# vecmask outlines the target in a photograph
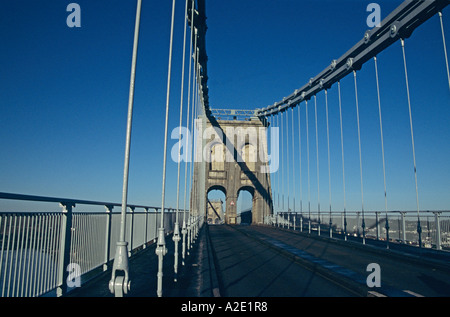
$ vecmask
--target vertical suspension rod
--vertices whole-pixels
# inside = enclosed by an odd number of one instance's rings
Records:
[[[316,142],[316,159],[317,179],[317,184],[318,214],[318,235],[320,236],[321,225],[320,212],[320,184],[319,177],[320,179],[319,172],[319,157],[318,138],[318,134],[317,105],[317,100],[316,95],[314,95],[315,109],[315,122]]]
[[[355,96],[356,106],[357,118],[358,138],[359,152],[360,174],[361,195],[362,207],[361,212],[362,210],[362,222],[363,240],[363,244],[365,244],[365,227],[364,206],[363,185],[362,163],[361,142],[360,128],[359,109],[358,99],[357,86],[357,79],[356,72],[354,69],[353,74],[354,74]]]
[[[185,164],[185,170],[184,193],[184,209],[183,218],[182,233],[183,237],[182,248],[182,265],[185,265],[184,261],[186,253],[186,237],[187,231],[186,216],[186,212],[189,208],[188,209],[186,205],[187,195],[188,163],[191,159],[192,150],[189,150],[191,147],[190,137],[191,139],[192,128],[191,131],[186,138],[185,148],[187,152]],[[186,127],[190,130],[190,113],[191,93],[192,59],[192,40],[194,35],[194,31],[193,22],[194,16],[195,0],[192,0],[191,21],[192,24],[190,36],[189,66],[188,94],[187,107],[187,119]]]
[[[298,113],[299,133],[299,162],[300,190],[300,214],[301,212],[300,219],[300,231],[302,231],[302,216],[303,218],[302,211],[303,211],[302,208],[302,156],[301,129],[301,109],[299,105],[298,109]]]
[[[280,209],[280,185],[281,163],[281,159],[280,161],[280,165],[277,172],[277,184],[278,182],[277,191],[277,198],[278,212]],[[280,130],[279,119],[279,115],[277,115],[277,124],[278,130]]]
[[[139,37],[140,20],[142,0],[138,0],[137,2],[135,26],[132,59],[129,93],[127,123],[126,135],[125,156],[124,164],[123,183],[122,200],[119,237],[117,244],[116,249],[111,277],[109,284],[109,289],[116,297],[120,297],[127,293],[130,288],[128,265],[128,252],[127,247],[128,243],[125,241],[126,221],[126,216],[128,189],[129,166],[130,158],[131,135],[134,98],[136,68]],[[124,276],[120,277],[116,276],[116,271],[120,271],[119,270],[124,272]]]
[[[328,100],[328,93],[326,88],[325,90],[325,96],[326,114],[327,134],[327,140],[328,160],[328,170],[329,190],[329,207],[330,217],[329,222],[330,238],[332,235],[332,200],[331,193],[331,174],[330,153],[330,146],[329,129]]]
[[[175,0],[173,0],[172,5],[172,10],[171,25],[170,36],[169,59],[168,71],[167,88],[166,102],[165,123],[164,146],[162,182],[161,208],[160,227],[158,233],[158,240],[157,244],[156,253],[158,255],[157,292],[158,297],[162,297],[162,289],[163,267],[163,256],[167,254],[167,249],[165,244],[164,221],[165,196],[166,174],[167,150],[168,123],[169,115],[169,107],[170,91],[172,58],[173,44],[174,14],[175,16]]]
[[[284,159],[283,155],[284,149],[284,145],[283,126],[283,112],[282,111],[280,117],[281,137],[281,187],[282,185],[281,196],[282,200],[281,207],[284,212],[284,190],[285,186],[284,181],[284,167],[283,169],[284,163]]]
[[[295,179],[295,143],[294,124],[294,107],[292,107],[292,117],[291,115],[292,123],[292,165],[293,185],[293,210],[294,214],[296,212],[295,203],[296,192]]]
[[[287,178],[287,210],[289,213],[290,201],[290,186],[289,167],[289,156],[290,158],[289,149],[289,125],[288,110],[286,110],[286,152],[287,150],[286,157],[286,164],[287,172],[286,170]]]
[[[310,192],[310,172],[309,143],[309,138],[308,109],[308,103],[306,100],[306,108],[305,106],[306,112],[306,122],[307,142],[307,160],[308,180],[308,219],[308,232],[311,233],[311,212],[310,199],[311,201]]]
[[[176,217],[175,226],[173,236],[173,241],[175,242],[174,263],[174,281],[177,282],[178,264],[178,243],[181,239],[179,235],[179,214],[180,192],[180,185],[181,151],[181,138],[182,132],[183,110],[184,81],[185,75],[186,44],[187,22],[187,18],[188,0],[185,1],[184,22],[184,33],[183,44],[182,67],[180,102],[179,130],[179,137],[178,141],[179,145],[178,152],[177,180]]]
[[[389,224],[388,220],[387,197],[386,181],[385,160],[384,146],[383,129],[382,121],[381,104],[380,91],[379,84],[379,80],[377,62],[377,58],[375,55],[374,60],[375,71],[377,88],[378,107],[379,111],[380,133],[381,142],[382,158],[383,168],[384,190],[385,212],[385,217],[386,239],[387,247],[389,250]]]
[[[403,55],[404,66],[406,86],[407,93],[407,97],[409,113],[410,125],[411,137],[413,157],[414,169],[415,184],[416,194],[417,216],[417,230],[419,237],[419,247],[422,247],[421,233],[422,231],[420,221],[420,214],[419,203],[418,190],[417,173],[416,164],[415,149],[413,129],[412,115],[411,106],[409,85],[406,60],[405,47],[404,39],[401,39],[401,43]]]
[[[191,159],[189,183],[190,183],[190,191],[189,214],[187,228],[187,253],[189,256],[189,250],[191,246],[192,226],[193,200],[194,202],[195,192],[194,194],[195,188],[193,178],[193,173],[195,162],[195,154],[196,156],[195,147],[196,144],[195,139],[196,134],[195,132],[196,124],[195,126],[194,115],[196,111],[196,102],[197,98],[196,89],[197,60],[197,30],[194,26],[194,52],[191,58],[194,62],[192,76],[192,98],[191,121],[191,142],[190,146],[191,152]]]
[[[449,64],[448,60],[446,44],[444,31],[443,18],[442,12],[440,12],[438,13],[440,20],[441,29],[443,44],[444,52],[445,56],[446,68],[448,80],[449,86],[449,90],[450,88],[450,77]]]
[[[342,103],[341,94],[340,81],[338,81],[338,93],[339,105],[340,123],[341,145],[342,162],[343,184],[343,200],[344,222],[344,239],[347,240],[347,231],[346,224],[347,226],[346,211],[346,200],[345,179],[345,171],[344,150],[344,144],[343,133],[342,112]]]

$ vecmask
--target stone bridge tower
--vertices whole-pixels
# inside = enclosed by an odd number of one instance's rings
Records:
[[[236,224],[237,212],[237,200],[241,191],[246,189],[252,196],[252,224],[263,224],[267,217],[273,215],[273,207],[271,193],[267,139],[267,124],[256,117],[252,117],[245,120],[221,120],[211,116],[204,116],[203,120],[197,120],[198,126],[195,137],[195,156],[194,173],[191,200],[191,209],[193,213],[205,214],[206,210],[208,193],[213,190],[221,190],[225,195],[225,223],[230,224]]]

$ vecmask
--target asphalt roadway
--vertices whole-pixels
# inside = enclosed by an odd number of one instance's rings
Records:
[[[428,261],[413,254],[368,246],[353,242],[346,242],[336,239],[330,239],[276,228],[259,226],[210,226],[209,231],[215,261],[217,268],[219,289],[222,296],[275,297],[338,297],[355,296],[420,297],[450,297],[450,267],[448,262]],[[375,263],[378,267],[380,285],[368,286],[367,280],[373,271],[369,265]],[[373,276],[368,279],[374,281]]]
[[[253,237],[254,232],[259,228],[247,227],[232,227],[223,225],[221,226],[210,226],[209,231],[218,278],[220,296],[227,297],[329,297],[333,296],[346,297],[359,295],[332,282],[326,278],[296,263],[296,262],[264,244],[260,240]]]
[[[450,267],[448,261],[429,261],[412,254],[364,245],[359,243],[321,237],[271,227],[253,226],[204,225],[183,267],[180,263],[177,282],[174,282],[174,244],[170,236],[166,237],[168,252],[164,259],[163,297],[201,298],[210,297],[232,298],[317,297],[370,297],[374,296],[401,297],[450,297]],[[125,297],[156,297],[157,260],[154,243],[129,260],[130,270],[131,290]],[[109,270],[92,280],[84,283],[81,287],[69,293],[67,297],[113,297],[108,288],[108,284],[111,274]],[[372,273],[366,269],[371,262],[379,265],[381,285],[372,287],[367,286],[367,277]]]

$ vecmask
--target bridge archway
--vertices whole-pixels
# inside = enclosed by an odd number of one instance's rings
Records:
[[[217,224],[224,223],[226,214],[225,213],[226,189],[222,186],[218,185],[214,185],[209,188],[207,192],[207,202],[206,206],[207,210],[206,217],[206,221],[210,224]]]
[[[254,200],[255,195],[255,191],[253,187],[249,186],[242,186],[237,192],[237,205],[238,223],[243,224],[251,224],[253,221],[253,213],[255,198]]]

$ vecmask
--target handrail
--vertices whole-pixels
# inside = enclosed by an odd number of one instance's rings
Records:
[[[59,204],[65,205],[69,203],[73,204],[88,205],[107,206],[116,207],[122,205],[119,203],[106,202],[85,200],[65,198],[53,197],[20,194],[0,192],[0,199],[16,200],[25,201],[48,202],[61,203]],[[127,207],[134,208],[154,209],[158,210],[162,208],[160,207],[131,204],[127,204]],[[168,207],[164,210],[174,210],[176,208]],[[188,210],[180,209],[179,208],[180,213]]]
[[[75,280],[87,280],[109,269],[114,258],[114,253],[112,249],[116,242],[119,224],[117,214],[112,212],[113,208],[122,204],[109,202],[29,195],[0,192],[0,199],[54,203],[60,203],[61,212],[0,212],[0,297],[19,296],[40,296],[54,293],[58,296],[64,296],[71,288],[81,286],[76,282],[72,283],[70,277],[75,276]],[[127,241],[130,245],[128,256],[144,249],[156,239],[156,225],[161,207],[127,204],[127,214],[130,218],[127,224]],[[177,225],[175,217],[177,209],[172,207],[163,209],[170,212],[164,223],[166,234],[170,234]],[[105,206],[106,210],[102,212],[75,212],[76,204],[84,205]],[[137,212],[134,210],[144,208],[146,212]],[[186,213],[187,210],[178,209],[179,212]],[[150,212],[152,208],[157,212]],[[76,267],[76,272],[71,270]]]

